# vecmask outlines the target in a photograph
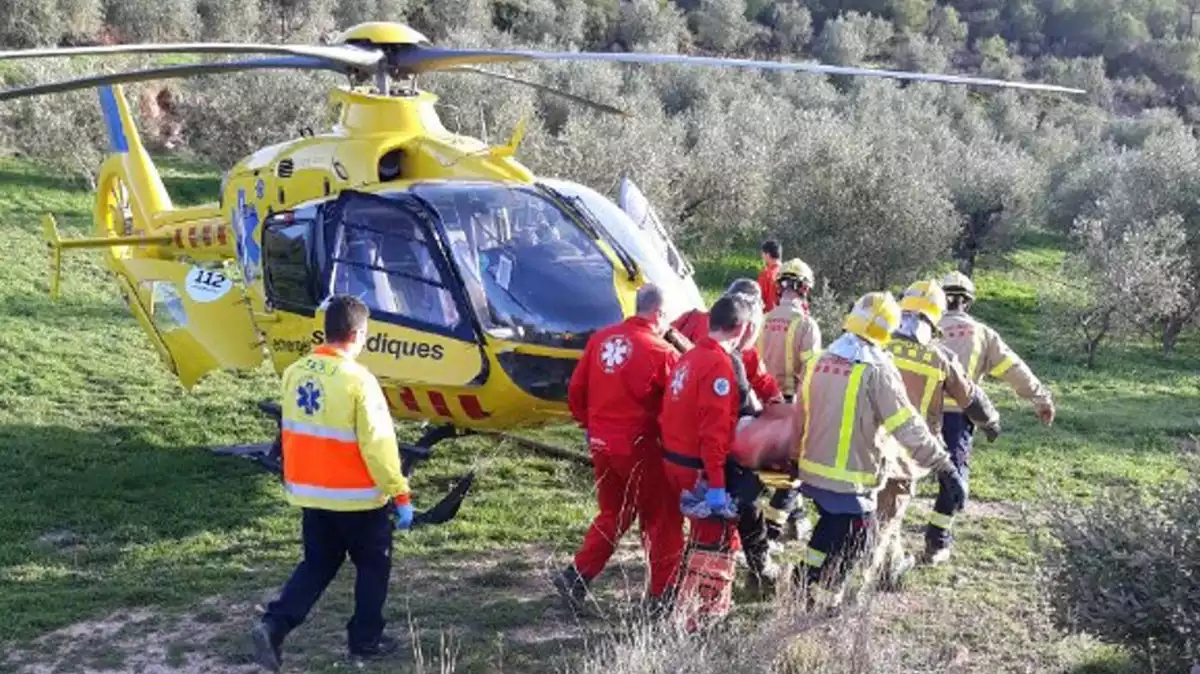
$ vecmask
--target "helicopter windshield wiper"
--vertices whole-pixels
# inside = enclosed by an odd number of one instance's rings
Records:
[[[539,185],[540,189],[544,189],[559,199],[567,203],[580,215],[591,234],[605,240],[613,249],[625,268],[630,280],[636,279],[638,271],[638,265],[632,257],[609,233],[606,229],[599,225],[600,219],[586,204],[581,197],[574,195],[566,195],[550,187],[543,185]]]

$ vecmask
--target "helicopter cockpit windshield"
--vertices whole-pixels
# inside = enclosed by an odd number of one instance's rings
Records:
[[[463,278],[470,301],[485,331],[501,339],[581,349],[591,331],[620,321],[624,316],[614,288],[614,265],[582,227],[550,200],[533,188],[489,183],[452,182],[415,184],[410,191],[435,210],[453,259]]]

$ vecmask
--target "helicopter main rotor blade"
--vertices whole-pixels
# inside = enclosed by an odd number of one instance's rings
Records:
[[[260,54],[283,55],[320,58],[354,67],[369,68],[377,64],[384,56],[382,51],[345,46],[280,45],[249,43],[149,43],[140,44],[31,49],[27,50],[0,51],[0,61],[7,60],[98,55],[151,54]]]
[[[478,74],[526,86],[551,94],[556,95],[605,113],[628,117],[633,116],[626,111],[616,107],[589,99],[557,88],[531,81],[471,66],[457,66],[447,70],[447,72],[466,72]]]
[[[58,82],[19,87],[0,91],[0,101],[90,88],[107,85],[166,79],[173,79],[207,74],[269,69],[325,70],[344,73],[347,66],[320,58],[310,57],[289,56],[283,57],[196,64],[178,65],[103,75],[99,75]]]
[[[867,68],[836,66],[823,64],[691,56],[676,54],[573,52],[548,52],[516,50],[457,49],[449,48],[423,47],[392,55],[389,64],[403,71],[418,73],[455,68],[463,65],[555,60],[564,61],[590,61],[647,64],[674,64],[698,66],[733,67],[764,70],[805,72],[830,75],[872,76],[896,79],[1020,89],[1071,94],[1084,94],[1084,90],[1054,85],[971,77]]]

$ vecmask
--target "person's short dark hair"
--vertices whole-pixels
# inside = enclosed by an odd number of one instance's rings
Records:
[[[635,313],[642,314],[660,309],[664,303],[664,295],[661,289],[653,283],[645,283],[636,293]]]
[[[749,322],[752,315],[752,308],[749,301],[743,297],[733,296],[723,296],[715,301],[709,311],[709,318],[710,330],[714,332],[732,331]]]
[[[366,330],[369,314],[369,308],[360,300],[350,295],[337,295],[330,299],[326,311],[324,320],[325,336],[326,342],[336,343],[349,341],[356,330]]]
[[[761,247],[761,252],[778,261],[782,256],[782,250],[781,245],[777,240],[771,239],[764,242]]]

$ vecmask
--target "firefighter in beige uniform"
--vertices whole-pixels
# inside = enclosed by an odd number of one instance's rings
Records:
[[[975,286],[967,276],[954,271],[944,277],[941,284],[947,297],[948,311],[938,324],[943,334],[942,340],[964,366],[968,377],[978,384],[985,374],[1002,379],[1022,398],[1033,403],[1039,418],[1048,426],[1054,421],[1055,409],[1049,389],[1043,385],[1016,353],[1011,350],[994,330],[967,314],[975,296]],[[952,400],[947,402],[944,414],[942,433],[947,449],[965,485],[968,481],[971,446],[974,424]],[[949,559],[950,530],[956,510],[948,500],[943,498],[944,488],[939,494],[926,531],[925,560],[936,565]]]
[[[803,374],[805,363],[809,362],[821,348],[821,335],[818,325],[809,313],[808,296],[813,283],[813,273],[810,267],[800,259],[794,258],[780,265],[776,279],[778,305],[766,317],[756,346],[767,371],[778,384],[785,402],[792,403]],[[803,510],[798,508],[799,492],[794,486],[790,488],[781,486],[773,490],[768,506],[764,508],[769,539],[773,541],[782,539],[790,520],[793,524],[808,523],[802,518]],[[808,532],[794,531],[794,537],[798,538]]]
[[[797,460],[802,493],[815,502],[820,515],[804,558],[805,577],[796,579],[810,588],[810,600],[823,591],[832,593],[832,602],[838,603],[848,573],[870,544],[877,494],[885,482],[889,433],[920,468],[947,476],[948,492],[958,491],[957,501],[965,500],[965,488],[946,451],[910,402],[899,372],[884,347],[900,324],[900,307],[888,292],[875,292],[858,299],[844,323],[845,332],[806,368],[802,391],[797,401],[796,437],[800,438]]]
[[[957,358],[938,338],[938,324],[946,310],[946,296],[937,280],[915,282],[905,290],[900,303],[901,323],[887,347],[904,381],[909,401],[914,404],[934,435],[939,436],[943,423],[943,407],[948,401],[957,404],[973,422],[982,426],[990,442],[999,435],[999,415],[983,390],[968,378]],[[916,481],[925,473],[901,456],[890,466],[893,470],[879,495],[877,531],[878,541],[872,557],[869,579],[879,577],[887,588],[897,587],[902,575],[915,564],[915,560],[904,552],[900,529],[905,512],[915,492]]]

